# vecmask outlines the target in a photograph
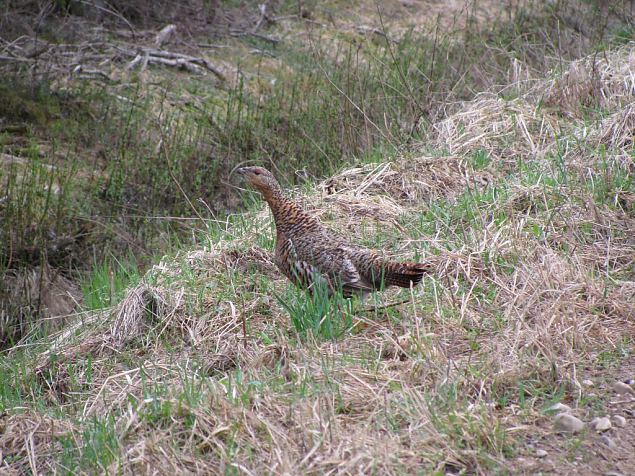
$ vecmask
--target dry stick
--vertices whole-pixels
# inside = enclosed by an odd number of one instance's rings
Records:
[[[20,57],[8,56],[0,55],[0,61],[15,62],[27,62],[31,63],[36,61],[35,59],[29,58]]]
[[[414,316],[415,329],[417,342],[419,343],[421,342],[420,333],[420,326],[419,317],[418,317],[415,303],[414,288],[411,282],[410,290],[410,296],[409,303],[412,303],[412,309]],[[425,280],[423,284],[425,286]]]
[[[359,312],[372,312],[376,311],[390,308],[395,307],[399,305],[411,302],[410,298],[406,299],[404,299],[404,300],[389,304],[378,307],[372,307],[364,308]]]
[[[243,311],[241,314],[242,325],[243,335],[243,345],[246,350],[247,347],[247,334],[246,323],[245,314]]]

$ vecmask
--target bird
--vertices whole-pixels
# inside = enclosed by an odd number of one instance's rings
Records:
[[[236,172],[260,193],[271,209],[276,229],[274,262],[280,271],[296,286],[313,292],[320,282],[331,296],[338,291],[347,299],[357,295],[363,298],[373,291],[382,290],[390,286],[409,288],[420,283],[425,275],[430,272],[430,266],[424,263],[394,261],[385,258],[378,252],[350,242],[324,226],[297,203],[286,195],[273,174],[263,167],[258,166],[240,167]]]

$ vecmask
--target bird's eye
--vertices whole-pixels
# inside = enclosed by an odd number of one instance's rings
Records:
[[[259,175],[261,174],[261,171],[259,170],[254,170],[254,174]]]

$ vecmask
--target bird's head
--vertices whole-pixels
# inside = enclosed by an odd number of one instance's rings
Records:
[[[242,167],[237,169],[237,173],[245,179],[249,183],[259,191],[265,195],[267,195],[273,191],[281,189],[279,185],[272,173],[263,167],[255,166],[251,166],[249,167]]]

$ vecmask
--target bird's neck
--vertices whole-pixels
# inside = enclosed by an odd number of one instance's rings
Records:
[[[281,232],[286,232],[297,224],[302,223],[304,227],[315,228],[320,226],[317,220],[304,211],[298,204],[288,197],[279,189],[272,189],[262,191],[263,197],[268,204],[272,212],[276,226]]]
[[[287,203],[292,201],[286,197],[282,190],[279,188],[267,188],[260,191],[265,201],[267,202],[275,216],[278,213],[280,209],[285,207]]]

